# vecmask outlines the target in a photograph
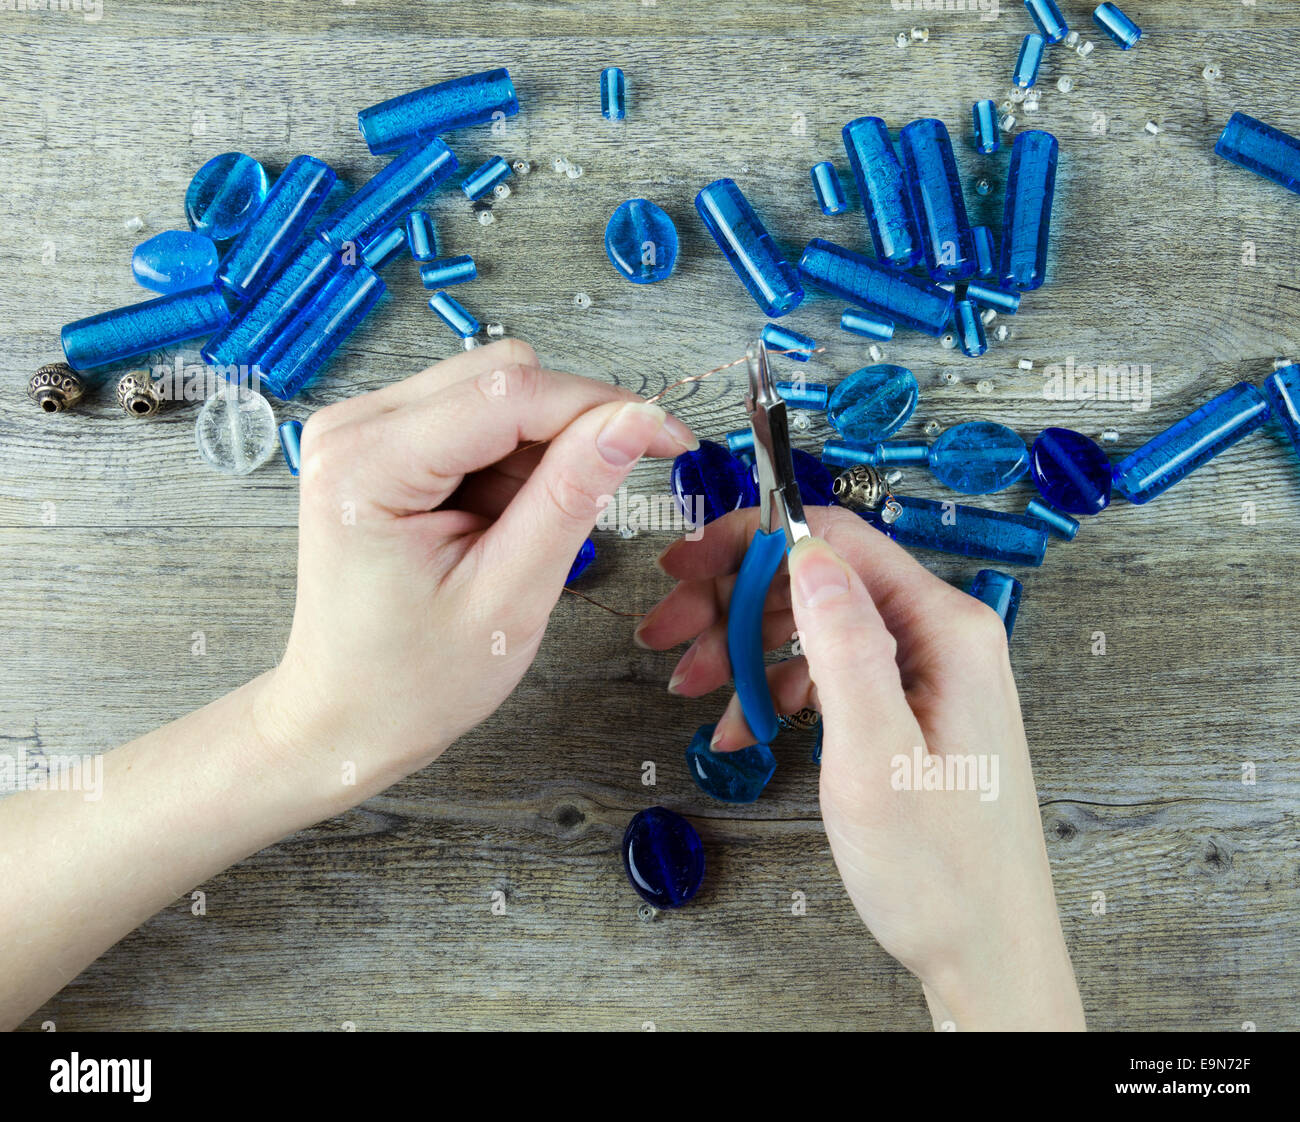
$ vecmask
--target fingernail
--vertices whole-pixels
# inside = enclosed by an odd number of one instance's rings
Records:
[[[646,617],[635,626],[632,637],[634,644],[643,649],[651,649],[642,637],[643,630],[648,622],[652,613],[648,613]]]
[[[656,559],[656,565],[664,573],[669,575],[665,563],[669,555],[681,542],[674,542],[662,551]]]
[[[806,546],[798,556],[792,554],[794,587],[801,605],[806,608],[820,608],[847,597],[849,592],[848,574],[844,566],[829,548],[819,544]]]
[[[680,687],[686,678],[698,652],[698,644],[693,644],[681,658],[671,677],[667,688],[670,693],[677,694]]]
[[[634,402],[623,405],[605,424],[596,438],[596,448],[606,462],[615,467],[625,467],[640,458],[659,429],[663,427],[666,415],[662,408],[645,402]]]
[[[725,737],[723,732],[724,726],[721,722],[717,726],[710,741],[709,748],[710,752],[716,752],[720,750],[720,746]]]
[[[666,432],[685,450],[692,451],[698,449],[699,445],[698,439],[686,424],[672,414],[667,414],[664,426]]]

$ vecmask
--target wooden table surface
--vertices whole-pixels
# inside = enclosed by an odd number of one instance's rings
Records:
[[[119,415],[108,383],[74,414],[42,416],[24,396],[31,371],[58,358],[62,323],[143,298],[128,267],[134,242],[183,223],[182,195],[194,170],[215,153],[242,149],[276,172],[299,152],[323,157],[355,185],[383,166],[361,144],[354,112],[399,92],[491,66],[509,66],[524,108],[499,137],[482,127],[448,136],[466,167],[496,153],[535,162],[485,228],[453,189],[430,204],[445,251],[473,253],[485,275],[458,294],[473,312],[532,342],[546,363],[648,392],[737,357],[763,320],[700,225],[691,199],[712,178],[734,176],[792,255],[811,236],[864,246],[862,209],[823,219],[810,196],[808,166],[829,157],[849,176],[838,130],[852,116],[941,117],[961,137],[975,98],[1005,99],[1027,14],[1010,0],[997,13],[910,11],[908,3],[617,1],[429,3],[103,0],[102,12],[0,11],[0,81],[9,97],[0,155],[0,563],[0,749],[103,751],[217,697],[276,662],[288,632],[294,591],[296,484],[277,459],[242,481],[211,473],[194,451],[194,402],[142,423]],[[206,915],[179,898],[30,1017],[26,1027],[373,1030],[422,1027],[928,1028],[919,985],[876,946],[853,912],[829,857],[806,736],[778,743],[778,774],[755,806],[713,803],[687,777],[682,750],[726,699],[676,700],[663,690],[675,657],[634,648],[628,622],[566,595],[532,673],[500,712],[430,767],[346,815],[288,839],[204,884]],[[1295,652],[1300,467],[1277,438],[1257,434],[1148,507],[1117,504],[1029,572],[1013,649],[1060,908],[1091,1026],[1096,1029],[1298,1029]],[[1277,356],[1300,353],[1299,198],[1214,157],[1216,133],[1236,108],[1300,134],[1293,58],[1300,14],[1295,5],[1130,0],[1146,34],[1137,50],[1121,54],[1072,0],[1061,7],[1096,48],[1090,59],[1050,48],[1032,121],[1060,137],[1061,159],[1049,286],[1027,296],[1010,338],[976,361],[912,333],[885,347],[922,382],[921,406],[901,436],[919,436],[924,421],[1004,420],[1029,438],[1046,424],[1121,434],[1115,453],[1131,448],[1238,380],[1261,381]],[[425,307],[415,268],[400,259],[387,270],[393,295],[310,392],[276,410],[281,419],[387,384],[460,349]],[[619,839],[632,813],[656,802],[688,814],[706,841],[710,875],[694,905],[644,922],[620,866]],[[682,259],[669,283],[633,287],[615,275],[602,252],[603,225],[619,201],[636,195],[660,202],[679,224]],[[628,610],[646,609],[668,588],[652,559],[672,536],[601,534],[585,593]],[[1045,371],[1066,361],[1150,366],[1150,401],[1047,400]],[[810,370],[833,382],[868,362],[864,342],[836,330],[839,302],[815,295],[785,322],[828,346]],[[741,376],[733,369],[674,397],[676,410],[708,437],[742,426]],[[975,217],[998,226],[1007,151],[986,159],[958,145],[965,182],[987,173],[994,193],[967,196]],[[606,64],[626,70],[631,111],[622,125],[600,118],[597,75]],[[629,485],[639,495],[665,493],[667,465],[643,463]],[[964,583],[980,564],[925,553],[937,573]],[[986,502],[1019,511],[1033,492],[1026,482]],[[898,50],[894,35],[921,23],[930,39]],[[815,452],[829,433],[820,420],[796,442]],[[575,181],[552,171],[557,155],[585,168]],[[643,761],[657,763],[657,787],[641,785]],[[954,497],[924,479],[914,490]]]

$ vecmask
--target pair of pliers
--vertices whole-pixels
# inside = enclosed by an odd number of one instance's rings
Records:
[[[729,603],[727,631],[728,651],[736,689],[746,721],[759,743],[770,744],[776,737],[780,726],[766,678],[762,634],[765,601],[769,587],[786,554],[799,541],[810,536],[792,461],[786,406],[770,374],[766,345],[761,341],[747,349],[748,387],[745,402],[750,418],[760,500],[760,523],[744,557]]]

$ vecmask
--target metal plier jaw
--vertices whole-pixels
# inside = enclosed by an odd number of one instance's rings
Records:
[[[786,403],[777,390],[770,371],[766,346],[761,340],[747,349],[748,387],[745,403],[754,437],[753,450],[756,462],[760,504],[760,527],[770,533],[780,528],[785,534],[788,549],[800,540],[810,536],[793,467]]]

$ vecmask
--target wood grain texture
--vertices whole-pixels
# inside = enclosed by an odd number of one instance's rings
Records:
[[[811,199],[806,169],[823,157],[844,164],[838,128],[854,115],[941,116],[958,136],[977,97],[1003,97],[1027,16],[1008,0],[997,18],[841,2],[340,3],[104,1],[103,15],[0,11],[0,80],[10,93],[0,192],[0,588],[0,748],[103,750],[210,700],[276,662],[289,627],[294,581],[296,485],[277,462],[239,483],[207,472],[193,449],[193,403],[145,424],[122,419],[103,388],[76,415],[42,417],[23,396],[32,369],[57,357],[61,323],[143,297],[130,280],[131,214],[155,232],[180,225],[187,179],[213,153],[239,148],[278,170],[301,151],[327,158],[354,185],[379,168],[356,133],[356,109],[420,84],[491,65],[510,65],[525,109],[501,137],[475,129],[448,138],[467,167],[496,152],[538,165],[483,228],[449,190],[431,204],[443,246],[477,258],[483,278],[457,294],[481,319],[502,321],[553,365],[649,392],[736,357],[761,320],[694,216],[691,198],[711,178],[734,175],[788,250],[815,236],[862,245],[862,211],[824,220]],[[625,621],[566,596],[535,667],[506,707],[433,766],[352,812],[280,843],[207,883],[207,916],[180,900],[114,949],[28,1021],[77,1028],[595,1027],[600,1028],[927,1028],[919,986],[876,947],[850,908],[828,853],[806,738],[778,745],[779,771],[761,802],[741,809],[709,803],[684,773],[683,747],[725,700],[680,701],[663,692],[673,658],[635,649]],[[1029,573],[1013,650],[1065,929],[1093,1028],[1297,1029],[1299,872],[1293,697],[1300,476],[1292,453],[1258,435],[1147,508],[1118,505]],[[1010,340],[976,361],[912,335],[887,347],[922,380],[922,405],[910,427],[992,416],[1030,435],[1046,424],[1121,432],[1120,450],[1134,446],[1237,379],[1261,380],[1277,355],[1300,353],[1296,254],[1300,200],[1213,157],[1216,132],[1237,107],[1299,133],[1293,69],[1277,46],[1300,31],[1295,5],[1132,1],[1147,38],[1126,55],[1093,32],[1084,4],[1063,5],[1097,47],[1090,61],[1055,48],[1045,64],[1038,124],[1059,135],[1062,157],[1050,285],[1027,297]],[[390,382],[458,349],[427,312],[413,267],[390,267],[391,296],[312,392],[277,411],[284,418]],[[711,872],[696,906],[642,923],[616,851],[628,817],[653,801],[688,812],[706,840]],[[600,247],[607,215],[633,194],[655,199],[678,221],[683,257],[669,284],[633,288],[613,274]],[[584,592],[635,611],[667,590],[651,560],[669,536],[605,534]],[[1150,409],[1119,401],[1045,401],[1043,370],[1069,359],[1151,366]],[[681,393],[672,404],[701,434],[717,436],[744,423],[734,370]],[[814,368],[832,382],[867,362],[864,347],[835,330],[838,303],[816,297],[787,321],[830,347]],[[599,118],[596,74],[613,63],[628,72],[631,114],[621,127]],[[983,164],[962,146],[963,176],[991,175],[993,195],[969,197],[976,218],[998,224],[1006,152]],[[632,491],[662,493],[667,468],[647,463],[633,474]],[[925,554],[942,577],[965,582],[979,565]],[[930,42],[898,51],[892,35],[916,23],[930,27]],[[1021,485],[988,503],[1019,511],[1031,492]],[[557,154],[583,164],[578,181],[549,170]],[[796,440],[815,451],[828,433],[819,423]],[[658,787],[640,786],[645,760],[657,762]],[[506,893],[506,915],[491,914],[491,892]],[[806,893],[807,915],[791,915],[793,892]]]

